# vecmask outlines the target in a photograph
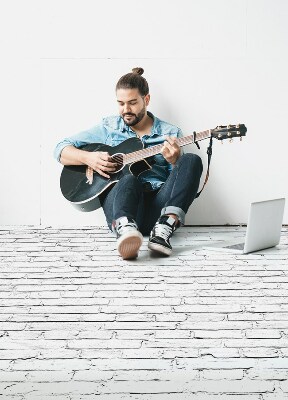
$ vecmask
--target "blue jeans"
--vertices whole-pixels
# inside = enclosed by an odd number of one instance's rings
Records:
[[[112,230],[112,221],[125,216],[135,220],[141,233],[148,236],[160,215],[169,214],[176,214],[182,226],[185,221],[185,216],[197,193],[201,175],[203,170],[202,161],[198,155],[192,153],[188,153],[179,157],[167,180],[158,191],[147,192],[143,191],[143,187],[136,177],[130,174],[125,175],[120,181],[115,184],[105,197],[101,199],[102,206],[104,211],[109,228]]]

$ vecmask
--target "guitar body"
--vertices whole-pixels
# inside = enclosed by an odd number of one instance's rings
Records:
[[[86,170],[87,166],[64,166],[60,179],[60,186],[63,196],[74,206],[80,211],[87,212],[95,210],[101,207],[99,196],[120,180],[125,174],[132,173],[137,175],[150,167],[146,161],[143,160],[133,164],[130,168],[126,165],[124,168],[117,172],[112,174],[109,179],[102,176],[96,172],[93,175],[93,180],[92,184],[87,183]],[[130,138],[121,143],[117,146],[112,147],[104,144],[98,143],[89,144],[81,147],[82,150],[95,152],[96,151],[107,152],[112,156],[117,153],[121,153],[125,154],[144,149],[143,148],[143,144],[139,138]]]

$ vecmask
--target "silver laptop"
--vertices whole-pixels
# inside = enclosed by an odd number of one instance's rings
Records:
[[[210,246],[205,246],[205,249],[247,254],[248,253],[273,247],[279,244],[281,232],[284,211],[285,201],[284,197],[279,199],[277,199],[251,203],[246,233],[245,238],[236,239],[230,242],[222,242]]]

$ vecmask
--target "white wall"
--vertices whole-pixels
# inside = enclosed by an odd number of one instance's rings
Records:
[[[1,66],[0,93],[1,119],[1,179],[2,187],[0,224],[87,225],[104,224],[105,220],[101,210],[91,213],[81,213],[69,205],[60,195],[59,178],[62,167],[51,157],[55,144],[64,137],[95,125],[103,116],[117,114],[114,87],[118,78],[136,66],[143,66],[151,91],[150,110],[159,117],[180,126],[185,134],[216,127],[219,124],[245,123],[248,128],[247,136],[242,142],[224,143],[214,142],[209,184],[199,199],[194,202],[188,214],[186,224],[229,224],[246,223],[250,202],[277,197],[288,197],[287,176],[288,169],[286,124],[288,83],[287,77],[288,63],[288,2],[284,0],[202,0],[155,1],[109,0],[105,2],[87,0],[17,1],[9,0],[0,2]],[[206,142],[201,143],[200,153],[206,164]],[[288,224],[288,206],[283,221]]]

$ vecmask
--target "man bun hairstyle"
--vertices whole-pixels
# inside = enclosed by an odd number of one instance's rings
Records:
[[[141,96],[145,96],[150,93],[149,92],[149,88],[148,84],[146,80],[142,75],[144,73],[144,69],[140,67],[132,68],[132,72],[126,74],[122,76],[119,80],[116,85],[116,91],[119,89],[138,89]]]
[[[136,67],[132,69],[132,73],[135,73],[139,75],[143,75],[144,71],[144,69],[140,67]]]

